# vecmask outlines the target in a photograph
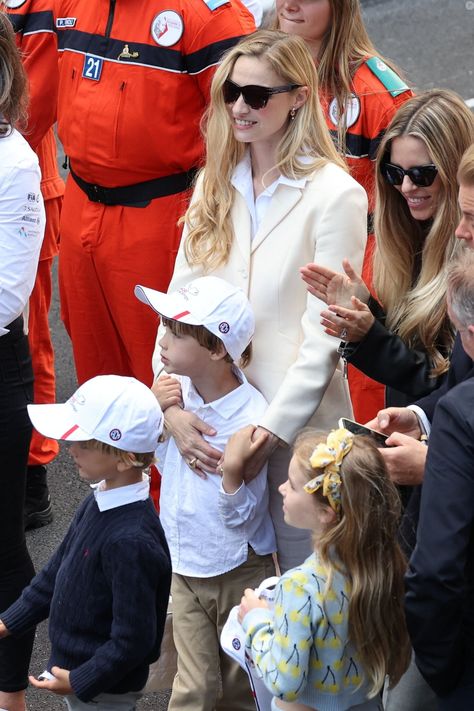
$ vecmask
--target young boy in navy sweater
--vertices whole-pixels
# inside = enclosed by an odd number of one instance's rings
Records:
[[[13,605],[0,614],[0,636],[19,635],[49,617],[51,654],[47,670],[38,680],[30,676],[31,684],[64,696],[70,711],[92,707],[98,711],[133,710],[148,677],[149,664],[158,658],[168,604],[171,570],[169,551],[160,522],[149,496],[149,482],[144,470],[153,462],[153,454],[162,430],[162,413],[154,395],[147,387],[133,378],[108,375],[94,378],[83,384],[65,404],[28,405],[30,417],[36,429],[46,436],[71,442],[70,450],[82,480],[100,482],[79,508],[62,543],[50,560]]]

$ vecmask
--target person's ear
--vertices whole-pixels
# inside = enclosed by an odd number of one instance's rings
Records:
[[[469,325],[467,329],[471,338],[474,334],[474,325]]]
[[[330,505],[323,504],[321,505],[320,516],[321,521],[325,526],[329,526],[334,524],[337,520],[337,514]]]
[[[117,461],[117,472],[123,472],[131,468],[137,461],[135,454],[128,451],[125,455],[125,460],[119,457]]]
[[[295,96],[292,107],[293,109],[297,110],[303,106],[308,99],[309,95],[309,90],[308,86],[303,86],[298,89]]]
[[[210,353],[210,359],[216,361],[221,360],[226,357],[227,353],[226,349],[222,343],[219,343],[215,350],[211,350]]]

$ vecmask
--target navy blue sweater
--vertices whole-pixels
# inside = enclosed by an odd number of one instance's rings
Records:
[[[116,694],[142,690],[146,682],[150,663],[158,658],[168,603],[171,573],[170,555],[161,525],[150,498],[100,512],[92,493],[79,508],[62,543],[42,571],[35,577],[16,602],[0,615],[1,619],[13,635],[21,634],[49,616],[49,634],[52,648],[48,669],[55,665],[70,670],[70,682],[75,694],[85,702],[104,692]]]

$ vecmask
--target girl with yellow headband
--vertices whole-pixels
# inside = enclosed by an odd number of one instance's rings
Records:
[[[338,429],[325,436],[306,429],[297,437],[286,483],[280,486],[285,521],[292,526],[313,530],[314,552],[302,565],[285,573],[275,589],[275,609],[269,609],[266,601],[258,599],[253,590],[245,590],[238,615],[246,635],[247,650],[269,690],[273,693],[272,710],[303,711],[314,709],[321,711],[341,711],[348,709],[371,711],[382,709],[380,692],[387,676],[391,685],[395,685],[409,664],[410,646],[406,630],[403,608],[403,578],[406,562],[397,542],[397,529],[400,512],[399,498],[393,483],[389,480],[382,457],[370,438],[353,435],[345,429]],[[229,454],[238,455],[239,439],[229,442]]]

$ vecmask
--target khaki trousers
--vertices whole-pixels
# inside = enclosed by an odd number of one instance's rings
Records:
[[[231,608],[239,603],[245,588],[255,588],[266,578],[276,573],[271,555],[258,557],[250,547],[247,561],[240,566],[224,574],[208,578],[198,578],[173,574],[172,580],[173,618],[173,636],[178,655],[178,670],[174,680],[168,711],[256,711],[247,674],[220,647],[219,638]]]

